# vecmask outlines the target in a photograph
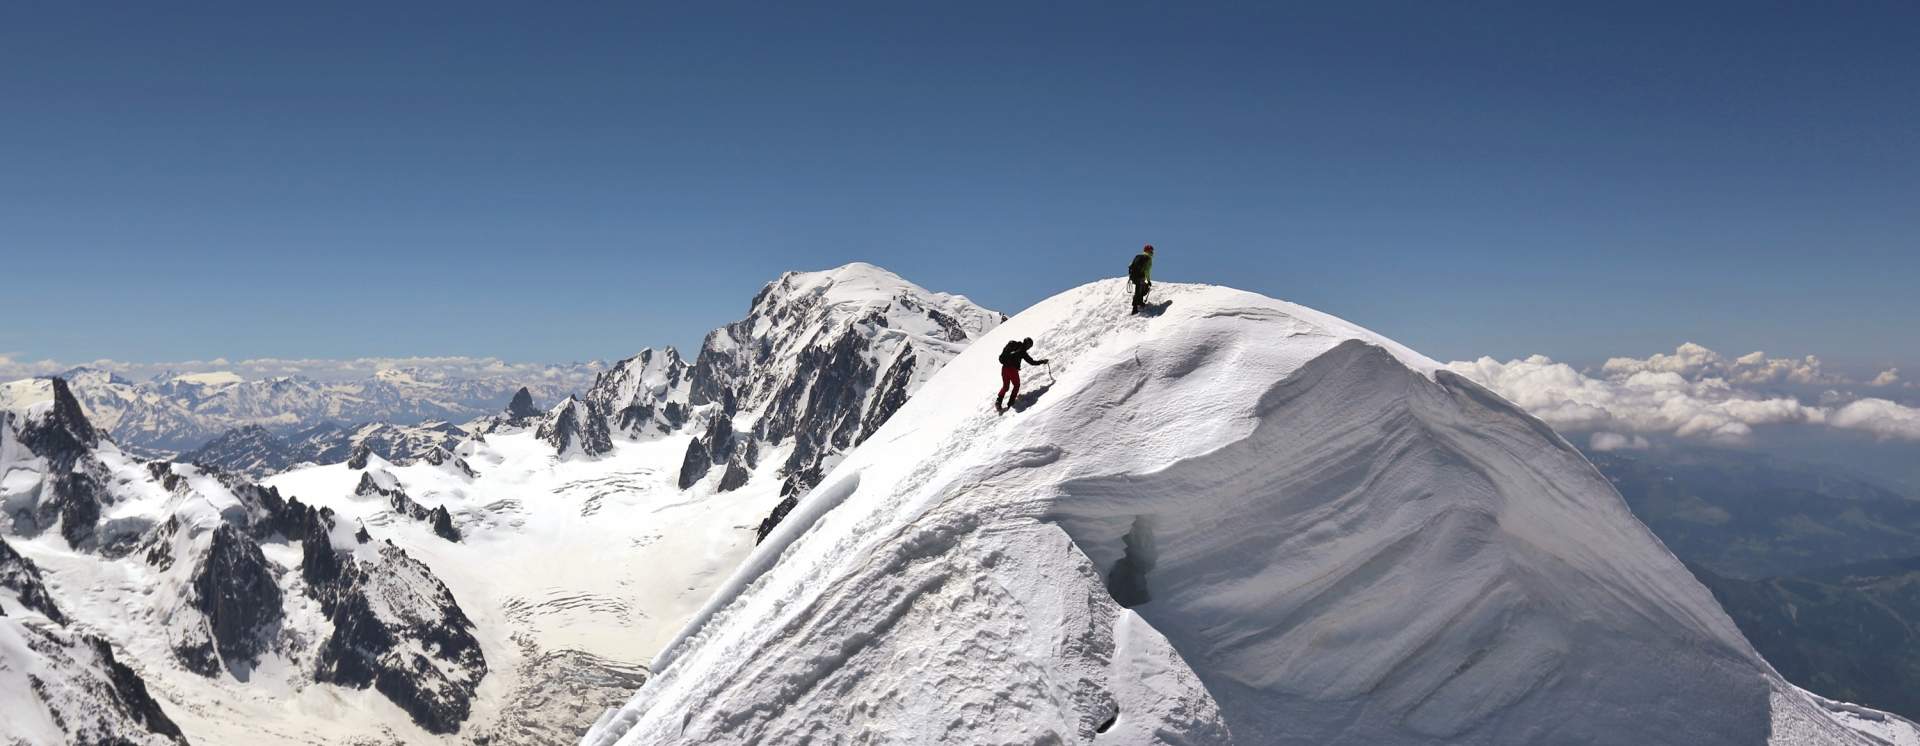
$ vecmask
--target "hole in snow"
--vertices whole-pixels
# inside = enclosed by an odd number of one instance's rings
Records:
[[[1122,557],[1114,563],[1108,575],[1108,588],[1115,601],[1125,608],[1136,607],[1151,600],[1148,588],[1147,575],[1153,568],[1157,556],[1150,525],[1146,516],[1136,518],[1130,530],[1123,538],[1124,551]]]
[[[1096,733],[1106,733],[1115,724],[1120,713],[1117,706],[1115,712],[1107,719],[1096,728]]]

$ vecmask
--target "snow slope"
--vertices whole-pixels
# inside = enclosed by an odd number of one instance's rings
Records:
[[[655,678],[591,730],[585,744],[856,742],[931,743],[1875,743],[1853,720],[1872,720],[1881,739],[1907,738],[1912,724],[1885,716],[1851,718],[1789,686],[1755,653],[1705,590],[1631,514],[1610,485],[1571,447],[1538,420],[1412,351],[1334,317],[1252,294],[1212,286],[1156,286],[1172,307],[1129,318],[1125,285],[1112,279],[1065,292],[1017,316],[960,355],[808,494],[654,662]],[[1032,371],[1018,411],[997,417],[989,406],[1002,341],[1028,335],[1039,341],[1035,356],[1053,358],[1052,376]]]

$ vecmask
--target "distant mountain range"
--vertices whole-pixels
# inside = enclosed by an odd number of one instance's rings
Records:
[[[1814,464],[1787,462],[1760,454],[1719,449],[1666,449],[1629,453],[1592,453],[1590,458],[1615,485],[1635,513],[1715,596],[1751,643],[1789,680],[1818,694],[1920,719],[1920,503],[1839,470]]]
[[[342,426],[371,422],[410,426],[431,420],[461,422],[497,411],[516,391],[524,388],[543,401],[552,401],[586,389],[607,365],[594,362],[550,366],[536,375],[519,374],[465,378],[419,368],[387,368],[361,380],[325,382],[293,375],[249,381],[231,373],[164,374],[139,383],[98,368],[77,368],[61,374],[94,423],[110,434],[122,449],[148,457],[168,457],[199,448],[233,429],[255,427],[282,438],[325,425]],[[0,384],[0,408],[19,412],[52,398],[49,378],[32,378]]]
[[[433,420],[414,425],[397,425],[379,422],[350,427],[328,422],[283,436],[259,425],[248,425],[227,431],[201,447],[180,456],[179,461],[210,466],[259,478],[274,474],[303,463],[322,464],[339,463],[349,460],[356,450],[363,449],[390,462],[404,465],[426,457],[437,449],[450,453],[468,434],[460,427],[441,421]]]

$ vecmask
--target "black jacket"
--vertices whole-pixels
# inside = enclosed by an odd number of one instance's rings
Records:
[[[1029,364],[1041,364],[1042,361],[1033,360],[1029,354],[1030,346],[1022,344],[1022,342],[1016,340],[1008,343],[998,358],[1002,366],[1018,369],[1023,361]]]

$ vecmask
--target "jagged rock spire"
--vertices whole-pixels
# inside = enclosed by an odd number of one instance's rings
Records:
[[[523,386],[514,394],[505,411],[508,418],[517,419],[539,416],[541,412],[535,407],[532,396],[528,388]]]
[[[42,417],[29,420],[21,433],[21,441],[36,454],[48,459],[58,471],[66,471],[84,453],[99,445],[101,434],[93,427],[65,379],[56,377],[51,379],[53,397],[51,409]]]

